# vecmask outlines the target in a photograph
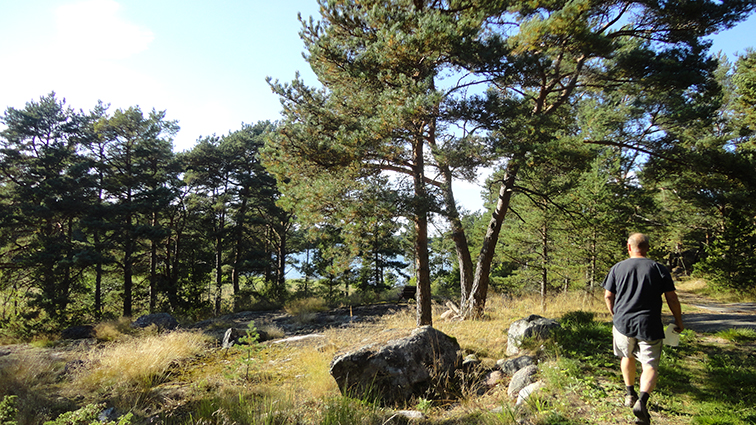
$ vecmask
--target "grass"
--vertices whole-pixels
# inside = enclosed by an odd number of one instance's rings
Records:
[[[749,328],[741,328],[739,329],[730,329],[717,332],[717,336],[726,340],[731,341],[737,343],[747,343],[756,341],[756,330]]]
[[[723,288],[710,285],[706,280],[698,278],[688,278],[681,282],[676,283],[677,289],[690,293],[707,297],[721,303],[740,303],[747,302],[751,303],[756,302],[756,289],[736,290],[729,288]]]
[[[411,422],[392,409],[386,409],[364,400],[342,397],[328,371],[333,357],[343,349],[368,342],[386,329],[405,330],[415,327],[414,306],[404,307],[375,323],[331,328],[322,332],[322,339],[284,344],[266,343],[254,350],[254,362],[240,362],[246,355],[243,349],[221,349],[200,333],[186,332],[130,334],[119,321],[96,327],[99,343],[89,346],[26,347],[0,359],[0,396],[17,395],[18,424],[37,424],[88,404],[101,403],[135,414],[133,423],[144,423],[150,420],[170,424],[387,424]],[[488,368],[505,356],[508,326],[514,321],[533,313],[560,320],[563,327],[548,340],[526,342],[523,349],[539,358],[540,375],[547,387],[517,408],[507,394],[506,381],[484,394],[477,393],[477,382],[465,382],[453,398],[415,400],[406,407],[424,412],[425,419],[413,421],[424,424],[551,425],[632,423],[632,413],[622,405],[624,394],[618,360],[611,354],[611,327],[601,294],[570,293],[549,298],[545,314],[538,296],[515,299],[494,295],[490,296],[484,319],[478,321],[444,322],[437,319],[444,309],[438,305],[434,311],[435,328],[456,338],[467,355],[474,352]],[[650,401],[654,424],[756,424],[756,396],[752,390],[756,382],[756,358],[754,354],[755,331],[731,330],[708,336],[685,330],[678,348],[664,348],[659,384]],[[320,309],[309,301],[291,308],[292,315]],[[67,365],[80,365],[75,371],[65,371]]]
[[[202,334],[190,332],[172,332],[161,335],[150,335],[145,337],[131,338],[123,342],[105,346],[101,349],[81,351],[80,355],[84,363],[73,379],[73,383],[76,388],[94,392],[98,390],[110,391],[122,387],[130,391],[134,389],[148,389],[168,380],[173,369],[179,366],[181,361],[203,352],[209,343],[209,339]]]
[[[302,323],[311,323],[315,318],[317,313],[327,311],[328,307],[322,298],[310,297],[308,298],[302,298],[291,300],[284,306],[284,310],[289,314],[294,317],[297,322]]]

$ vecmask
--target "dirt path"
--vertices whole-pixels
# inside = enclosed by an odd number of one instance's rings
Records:
[[[678,291],[679,299],[684,306],[683,320],[686,327],[698,332],[712,333],[733,328],[751,328],[756,329],[756,303],[719,303],[695,294]],[[665,323],[672,320],[671,316],[665,318]]]

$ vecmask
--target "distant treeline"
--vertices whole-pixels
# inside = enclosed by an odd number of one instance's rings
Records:
[[[53,93],[31,102],[21,109],[8,108],[1,120],[6,127],[0,134],[0,233],[3,239],[0,248],[0,321],[23,315],[31,320],[41,314],[53,322],[71,322],[164,309],[188,311],[203,308],[221,311],[222,286],[228,283],[233,287],[232,300],[237,303],[242,295],[239,281],[259,277],[258,291],[275,300],[283,289],[287,234],[292,216],[275,205],[278,194],[275,181],[260,165],[257,152],[274,125],[267,122],[250,125],[225,136],[202,138],[189,152],[173,153],[172,138],[180,128],[160,111],[143,112],[137,107],[111,112],[101,103],[90,112],[74,111]]]

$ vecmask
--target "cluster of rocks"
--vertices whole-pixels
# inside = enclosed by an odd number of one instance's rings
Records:
[[[414,399],[429,398],[427,394],[443,394],[445,386],[454,386],[461,376],[470,385],[470,377],[480,378],[474,385],[480,393],[484,393],[509,379],[507,394],[521,404],[533,393],[544,386],[543,382],[537,380],[538,366],[535,357],[524,355],[499,360],[493,368],[487,370],[476,356],[470,355],[464,357],[459,345],[455,339],[431,327],[419,327],[409,334],[397,337],[396,333],[386,332],[392,338],[381,342],[370,342],[336,356],[331,363],[330,372],[344,395],[375,400],[385,405],[403,405]],[[509,330],[507,352],[509,356],[518,354],[524,340],[530,338],[546,338],[554,328],[560,327],[556,321],[533,315],[512,324]]]
[[[435,395],[445,394],[462,380],[470,385],[471,377],[478,381],[473,384],[480,395],[509,380],[507,394],[520,404],[545,384],[538,380],[538,367],[536,358],[526,355],[519,355],[524,340],[535,338],[546,338],[554,328],[560,327],[556,321],[535,314],[512,323],[508,331],[507,358],[498,360],[494,367],[486,367],[474,354],[465,357],[456,339],[428,326],[408,331],[387,330],[369,342],[337,355],[330,364],[330,372],[342,393],[352,397],[373,399],[385,405],[403,405],[414,399],[431,398]],[[135,328],[145,328],[153,325],[162,330],[178,329],[179,323],[169,313],[156,313],[139,317],[130,325]],[[222,346],[226,348],[246,343],[247,329],[230,327],[223,334]],[[62,336],[68,339],[95,338],[95,329],[91,326],[76,326],[63,331]],[[272,340],[272,335],[258,329],[258,342]],[[321,335],[311,334],[289,338],[317,337]],[[447,319],[455,316],[456,311],[451,309]]]

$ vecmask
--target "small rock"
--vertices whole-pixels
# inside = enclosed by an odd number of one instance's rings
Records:
[[[499,383],[503,381],[505,375],[502,371],[494,370],[488,374],[485,380],[485,384],[488,388],[492,388],[499,384]]]
[[[469,372],[479,365],[481,364],[481,362],[477,357],[475,354],[469,354],[463,359],[462,366],[464,370]]]
[[[426,418],[425,414],[419,411],[413,410],[400,410],[395,413],[395,416],[400,416],[410,420],[421,420]]]
[[[516,402],[516,406],[523,404],[533,393],[546,386],[543,381],[538,381],[531,384],[520,390],[518,394],[518,398]]]
[[[530,365],[520,370],[513,376],[508,388],[508,394],[510,398],[517,397],[520,391],[527,386],[534,382],[534,377],[538,371],[538,367],[534,365]]]
[[[103,422],[114,422],[118,420],[119,419],[119,415],[118,415],[116,410],[113,406],[102,411],[98,416],[98,421]]]
[[[510,359],[501,359],[497,362],[497,366],[504,372],[509,376],[513,376],[516,372],[525,367],[531,365],[535,365],[535,359],[530,356],[521,356],[516,358]]]

